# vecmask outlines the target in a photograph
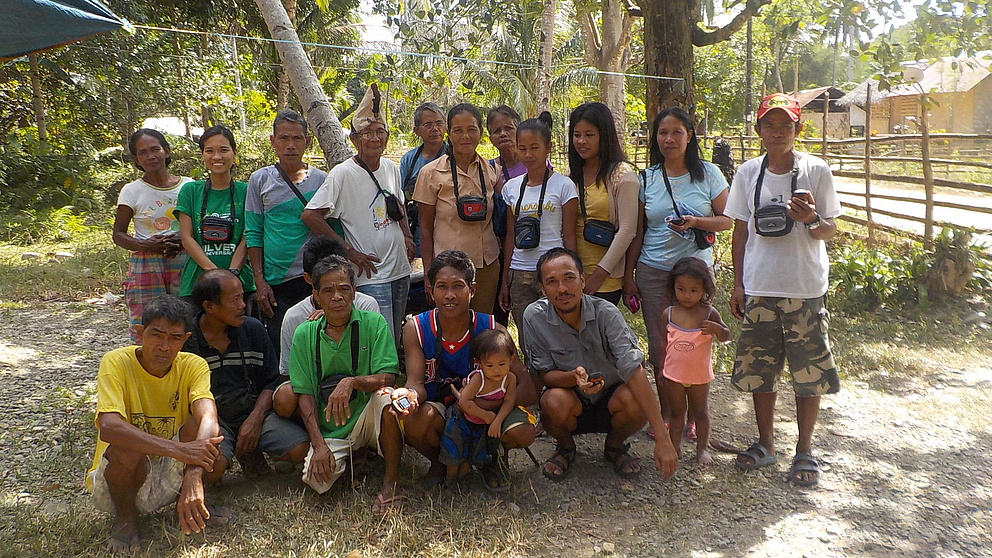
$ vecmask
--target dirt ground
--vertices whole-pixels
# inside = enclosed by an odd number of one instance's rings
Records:
[[[518,548],[490,555],[529,556],[843,557],[992,557],[992,476],[987,453],[992,441],[992,357],[936,352],[920,356],[920,367],[912,374],[881,368],[865,379],[844,378],[841,394],[825,398],[813,449],[824,468],[819,488],[799,489],[784,481],[796,439],[795,410],[788,387],[782,391],[776,423],[780,464],[752,474],[734,469],[731,454],[715,454],[716,466],[704,470],[692,469],[694,448],[685,441],[683,463],[676,477],[667,483],[646,467],[640,478],[622,482],[602,460],[602,435],[589,435],[579,439],[579,457],[569,478],[558,485],[545,480],[522,451],[512,453],[513,489],[499,504],[537,528],[528,530]],[[127,342],[123,307],[47,302],[0,310],[0,379],[6,387],[0,394],[0,509],[31,509],[57,522],[88,505],[82,476],[92,457],[94,381],[101,354]],[[746,447],[755,434],[750,400],[730,387],[727,376],[719,376],[712,386],[711,407],[715,437]],[[250,514],[259,493],[287,499],[287,509],[300,505],[296,479],[284,475],[265,484],[249,483],[235,473],[209,493],[242,515]],[[99,554],[110,518],[94,514],[95,522],[107,522],[82,533],[55,533],[67,539],[63,552]],[[174,534],[164,530],[151,536],[159,541],[147,555],[237,555],[222,551],[172,551]],[[404,482],[412,493],[426,462],[408,449],[404,455]],[[23,533],[10,524],[0,527],[0,555],[11,555]],[[493,502],[475,479],[466,497],[478,498],[481,513]],[[633,437],[634,453],[649,457],[652,443],[643,432]],[[371,486],[358,489],[372,495],[381,473],[381,462],[373,461],[367,470]],[[531,448],[542,462],[553,450],[550,439],[539,438]],[[437,504],[449,495],[414,495],[413,505]],[[229,529],[234,533],[257,524],[244,522]],[[436,555],[482,555],[440,551]],[[387,548],[378,548],[378,555],[393,556]],[[286,555],[273,549],[259,554]]]

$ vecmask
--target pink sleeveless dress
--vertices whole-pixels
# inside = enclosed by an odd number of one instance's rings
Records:
[[[707,384],[714,379],[711,354],[713,337],[699,329],[683,329],[671,323],[671,308],[669,308],[669,322],[667,328],[667,337],[666,354],[663,373],[664,377],[687,386]]]

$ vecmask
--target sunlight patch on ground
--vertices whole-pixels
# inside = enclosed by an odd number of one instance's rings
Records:
[[[18,367],[23,363],[32,359],[37,354],[36,350],[21,346],[8,344],[4,342],[0,341],[0,374],[6,372],[6,367]]]

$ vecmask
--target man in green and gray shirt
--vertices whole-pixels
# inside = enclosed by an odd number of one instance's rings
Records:
[[[279,112],[274,121],[270,142],[278,158],[278,164],[254,171],[249,180],[245,205],[246,229],[245,233],[247,249],[256,284],[257,301],[262,318],[274,347],[279,351],[281,322],[286,311],[298,302],[311,294],[311,287],[303,278],[302,257],[304,245],[314,236],[301,219],[303,210],[327,176],[325,172],[309,166],[302,159],[311,141],[306,122],[297,112],[287,110]]]

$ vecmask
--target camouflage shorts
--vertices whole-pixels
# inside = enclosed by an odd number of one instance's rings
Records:
[[[809,299],[748,296],[746,301],[744,320],[737,346],[737,356],[731,381],[739,390],[747,392],[774,392],[787,358],[795,394],[800,397],[817,396],[839,392],[839,378],[830,349],[827,329],[829,317],[822,298]]]

